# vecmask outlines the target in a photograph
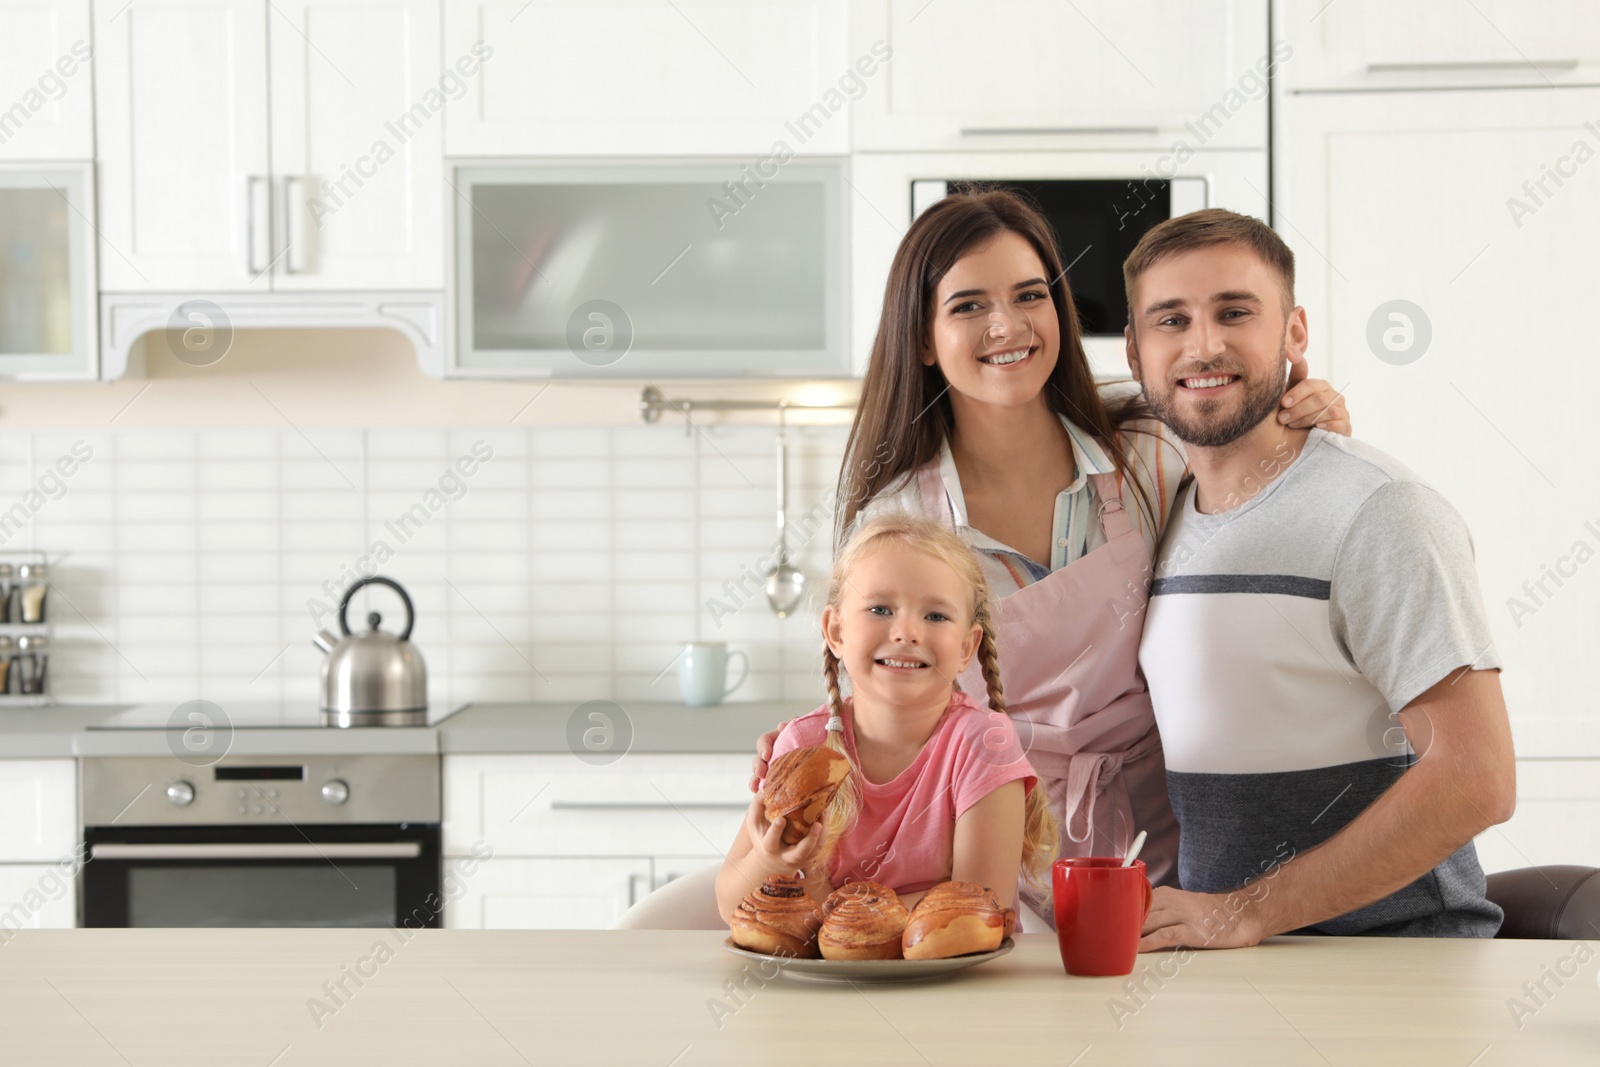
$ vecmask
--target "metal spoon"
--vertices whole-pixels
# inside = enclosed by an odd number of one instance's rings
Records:
[[[805,575],[789,564],[787,544],[786,501],[787,493],[785,403],[780,401],[778,408],[777,459],[777,523],[779,535],[777,564],[768,575],[765,590],[772,609],[779,618],[785,618],[797,607],[803,595],[806,579]]]

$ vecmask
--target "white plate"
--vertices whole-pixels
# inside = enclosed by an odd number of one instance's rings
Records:
[[[848,960],[806,959],[768,955],[748,950],[735,945],[730,937],[724,940],[725,949],[736,956],[776,964],[781,973],[799,979],[830,982],[889,982],[922,980],[941,976],[981,964],[1010,952],[1014,947],[1013,938],[1006,938],[995,951],[929,960]]]

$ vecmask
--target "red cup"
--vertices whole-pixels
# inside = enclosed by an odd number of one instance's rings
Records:
[[[1119,857],[1079,857],[1059,859],[1052,865],[1053,903],[1060,952],[1067,974],[1082,976],[1118,976],[1132,973],[1144,922],[1150,909],[1153,892],[1142,860],[1124,868]]]

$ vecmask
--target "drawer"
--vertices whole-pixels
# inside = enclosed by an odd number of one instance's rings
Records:
[[[681,877],[696,873],[708,866],[715,865],[720,868],[725,858],[721,855],[704,854],[706,855],[664,856],[660,855],[652,857],[653,876],[652,887],[658,888]]]
[[[651,891],[651,860],[647,857],[604,859],[577,859],[562,857],[510,858],[497,854],[462,881],[460,890],[447,900],[444,918],[447,929],[608,929],[636,901]]]
[[[75,927],[76,919],[76,886],[73,874],[63,872],[63,865],[55,864],[0,864],[0,945],[4,944],[16,929],[62,929]],[[74,869],[68,864],[67,871]]]
[[[446,855],[466,855],[479,840],[493,847],[496,856],[722,856],[740,830],[751,796],[747,787],[751,757],[737,754],[647,754],[627,756],[604,767],[587,765],[568,755],[445,756],[443,763],[443,846]]]
[[[0,813],[0,863],[35,861],[55,861],[72,854],[78,835],[76,760],[0,760]]]

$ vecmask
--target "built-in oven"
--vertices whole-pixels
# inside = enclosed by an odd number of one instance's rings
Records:
[[[852,306],[852,343],[856,351],[870,351],[882,306],[883,284],[905,226],[949,192],[977,185],[1011,188],[1035,205],[1053,228],[1081,320],[1084,345],[1094,374],[1103,380],[1129,377],[1123,332],[1128,318],[1121,265],[1142,235],[1163,220],[1206,207],[1220,207],[1268,218],[1268,162],[1265,150],[1221,149],[1198,143],[1152,144],[1142,147],[1065,149],[858,153],[852,158],[851,193],[876,211],[856,211],[890,225],[857,225],[853,232],[853,275],[858,281]]]
[[[1060,246],[1084,336],[1121,338],[1128,319],[1122,265],[1141,237],[1161,221],[1207,207],[1207,184],[1205,178],[1145,175],[1134,178],[1009,178],[997,180],[917,179],[912,182],[912,217],[952,192],[984,188],[1004,188],[1014,192],[1036,207],[1050,224]]]
[[[84,758],[81,779],[85,864],[81,873],[81,925],[93,927],[436,927],[441,924],[439,763],[436,754],[333,756],[227,756],[205,767],[172,756]]]

